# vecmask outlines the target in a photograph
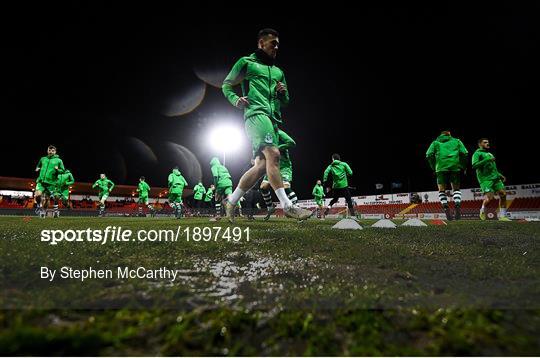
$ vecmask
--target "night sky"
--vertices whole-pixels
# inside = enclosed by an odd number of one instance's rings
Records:
[[[443,128],[462,139],[472,155],[479,137],[490,137],[499,168],[511,184],[538,182],[538,134],[531,127],[538,122],[540,16],[539,8],[465,8],[446,6],[436,8],[406,7],[318,10],[308,15],[276,5],[266,9],[238,12],[229,9],[189,8],[177,4],[176,8],[152,8],[127,5],[73,4],[68,6],[19,8],[3,14],[11,21],[4,23],[2,137],[4,156],[0,176],[35,177],[34,167],[50,143],[55,144],[67,168],[71,169],[77,181],[95,181],[102,171],[118,184],[136,184],[139,176],[144,174],[151,186],[164,186],[172,165],[179,164],[192,188],[197,175],[190,151],[199,160],[205,185],[212,182],[208,162],[215,153],[205,141],[211,127],[221,122],[235,123],[243,128],[243,115],[226,101],[220,89],[202,82],[220,80],[239,57],[252,53],[256,47],[256,33],[263,27],[278,29],[281,43],[276,64],[285,71],[292,102],[284,111],[284,128],[299,144],[291,153],[294,169],[294,186],[301,199],[311,197],[311,189],[337,151],[355,172],[351,182],[355,195],[375,193],[375,183],[383,183],[387,192],[391,181],[403,182],[403,191],[435,190],[435,179],[425,159],[425,150]],[[249,145],[226,160],[235,183],[250,160]],[[462,186],[478,186],[471,168]],[[189,112],[182,115],[171,115],[176,107]]]

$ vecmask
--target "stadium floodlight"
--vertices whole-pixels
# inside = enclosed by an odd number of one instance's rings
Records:
[[[235,125],[229,124],[222,124],[217,126],[211,130],[208,140],[211,147],[217,152],[223,155],[223,165],[225,165],[226,158],[226,154],[234,152],[238,150],[243,144],[244,138],[241,128]]]

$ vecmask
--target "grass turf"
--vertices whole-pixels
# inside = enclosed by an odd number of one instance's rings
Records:
[[[510,223],[470,221],[452,222],[447,226],[387,229],[370,228],[371,221],[360,221],[366,229],[359,231],[332,230],[333,220],[298,223],[286,220],[248,222],[239,220],[236,225],[243,229],[250,227],[250,242],[243,239],[238,242],[221,237],[216,241],[187,241],[185,235],[176,242],[66,242],[50,245],[39,240],[42,229],[104,229],[107,225],[136,230],[229,226],[204,219],[96,218],[27,219],[13,217],[0,219],[0,309],[0,354],[223,355],[537,355],[540,351],[540,284],[539,223]],[[181,270],[177,281],[136,279],[56,280],[51,283],[39,277],[39,266],[85,268],[145,267],[150,269],[165,267]]]

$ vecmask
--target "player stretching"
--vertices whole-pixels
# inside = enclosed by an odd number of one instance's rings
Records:
[[[461,219],[461,200],[460,181],[461,171],[466,169],[468,152],[463,144],[459,139],[452,137],[450,131],[443,131],[439,137],[431,143],[426,153],[426,158],[431,168],[435,171],[439,193],[439,199],[442,205],[448,220],[452,220],[453,217],[448,204],[448,199],[446,193],[449,183],[453,191],[453,198],[455,206],[455,220]]]
[[[106,200],[109,196],[113,189],[115,185],[112,181],[107,178],[105,174],[100,174],[100,178],[93,184],[92,189],[97,187],[99,191],[98,195],[99,203],[100,203],[99,210],[99,216],[103,218],[105,211],[105,204]]]
[[[293,204],[286,194],[279,170],[279,157],[277,126],[281,123],[281,106],[289,104],[289,95],[283,70],[274,65],[279,45],[279,39],[277,31],[270,29],[262,29],[258,35],[258,48],[253,54],[239,59],[235,64],[223,83],[222,89],[225,96],[233,106],[244,109],[245,127],[247,135],[252,143],[253,157],[256,158],[254,166],[244,173],[236,189],[225,202],[227,216],[232,223],[234,216],[234,208],[244,193],[252,187],[266,173],[270,183],[283,207],[286,216],[297,219],[307,219],[312,213]],[[241,83],[242,97],[238,96],[232,88]]]
[[[493,200],[495,195],[499,195],[499,210],[500,210],[498,219],[501,221],[511,221],[506,215],[507,204],[506,199],[506,195],[504,183],[506,179],[497,169],[494,155],[488,151],[490,148],[489,139],[483,138],[478,141],[478,148],[473,155],[472,160],[472,166],[476,171],[478,181],[485,196],[480,212],[481,221],[486,219],[485,208],[488,203]]]
[[[54,217],[59,216],[57,197],[56,199],[57,182],[59,173],[65,170],[63,162],[56,153],[56,146],[50,145],[47,150],[47,156],[42,157],[37,164],[35,171],[39,173],[36,182],[35,198],[36,212],[43,219],[46,215],[46,210],[48,209],[50,200],[52,199],[54,207]]]

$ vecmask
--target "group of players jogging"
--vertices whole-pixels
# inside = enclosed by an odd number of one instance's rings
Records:
[[[267,208],[266,220],[276,211],[271,192],[273,190],[282,207],[285,216],[301,221],[310,217],[315,213],[298,205],[296,195],[292,189],[292,163],[289,150],[297,144],[283,129],[281,108],[289,103],[289,92],[283,71],[275,65],[279,42],[279,33],[272,29],[264,29],[259,32],[257,40],[258,47],[255,52],[238,60],[224,80],[222,88],[224,96],[234,106],[244,111],[245,130],[252,146],[252,166],[243,174],[234,190],[230,173],[217,157],[210,161],[213,183],[207,191],[200,181],[193,189],[197,209],[208,208],[214,202],[217,220],[224,213],[230,223],[234,221],[237,206],[242,198],[251,188],[258,185]],[[461,174],[466,171],[468,160],[468,151],[460,140],[451,136],[450,131],[443,131],[427,150],[426,157],[436,175],[440,201],[448,220],[461,219],[461,201],[460,182]],[[49,146],[47,156],[40,159],[36,169],[39,173],[36,183],[35,196],[36,212],[44,218],[46,209],[53,207],[53,217],[59,217],[58,205],[60,201],[68,206],[69,188],[74,182],[73,174],[66,169],[54,146]],[[349,165],[341,160],[339,154],[332,154],[332,161],[324,172],[322,181],[318,180],[312,192],[317,208],[317,216],[322,220],[339,198],[344,197],[347,204],[349,217],[357,218],[349,189],[348,179],[353,173]],[[489,151],[490,145],[487,137],[478,140],[478,148],[472,157],[472,168],[476,170],[477,178],[485,197],[480,212],[480,219],[486,220],[485,206],[498,194],[500,210],[499,220],[509,220],[506,216],[506,194],[504,190],[505,177],[498,172],[493,155]],[[177,218],[181,218],[183,205],[182,198],[184,188],[189,184],[176,166],[168,176],[169,202]],[[99,215],[104,216],[105,202],[115,185],[103,173],[93,186],[99,190]],[[137,187],[140,214],[145,204],[153,216],[156,211],[149,201],[150,187],[142,176]],[[451,188],[453,192],[454,212],[450,208],[446,192]],[[326,195],[332,198],[327,208],[324,204]],[[241,87],[241,96],[234,90],[237,85]]]

